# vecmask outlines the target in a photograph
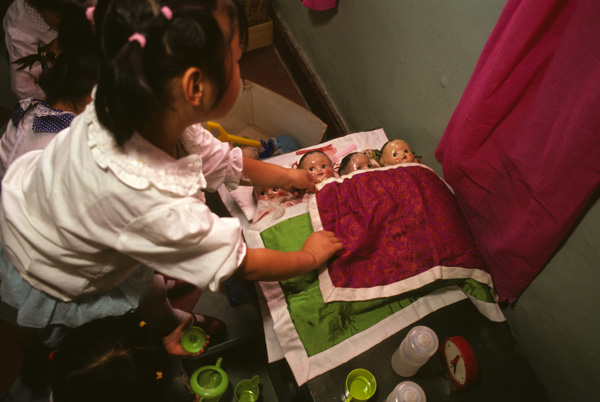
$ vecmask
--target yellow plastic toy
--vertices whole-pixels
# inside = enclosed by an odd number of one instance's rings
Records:
[[[242,145],[246,145],[256,147],[262,147],[262,144],[258,141],[253,140],[246,138],[233,135],[227,133],[223,127],[219,124],[215,122],[210,121],[206,123],[208,130],[212,132],[213,129],[217,129],[219,133],[218,139],[223,142],[227,142],[236,143]]]

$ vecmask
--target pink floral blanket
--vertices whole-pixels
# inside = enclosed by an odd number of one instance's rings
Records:
[[[325,229],[335,232],[342,240],[344,247],[343,253],[320,271],[319,280],[324,302],[363,300],[392,296],[416,289],[438,280],[471,278],[492,287],[492,280],[450,187],[429,167],[416,163],[412,163],[366,171],[358,171],[346,177],[328,180],[309,201],[309,209],[314,230]]]

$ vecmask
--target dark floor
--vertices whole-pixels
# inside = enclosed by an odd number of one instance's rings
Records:
[[[273,47],[270,46],[245,53],[240,62],[242,78],[249,80],[269,89],[274,92],[287,98],[302,106],[307,107],[301,95]],[[14,313],[5,308],[0,308],[0,399],[17,377],[22,363],[23,351],[28,343],[28,339],[23,332],[8,322],[14,322]],[[178,296],[174,302],[174,306],[187,310],[192,310],[202,293],[189,290]],[[11,115],[10,108],[0,106],[0,125],[6,123]]]
[[[273,45],[245,53],[240,62],[240,66],[242,78],[256,83],[284,97],[293,101],[299,105],[308,108],[297,87],[277,53]]]

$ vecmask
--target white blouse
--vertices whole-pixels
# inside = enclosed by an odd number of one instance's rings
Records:
[[[238,268],[247,252],[239,220],[235,218],[219,218],[206,205],[202,189],[214,190],[224,183],[229,190],[237,187],[242,173],[242,154],[238,148],[231,150],[228,143],[222,143],[199,125],[188,128],[182,141],[189,156],[176,160],[136,134],[121,148],[117,146],[112,135],[100,126],[94,108],[91,103],[82,114],[73,120],[71,128],[63,131],[42,151],[32,151],[16,160],[9,168],[2,183],[2,206],[0,210],[0,224],[3,246],[11,262],[32,286],[64,301],[69,301],[83,295],[106,291],[117,286],[136,270],[140,262],[162,273],[214,291]]]

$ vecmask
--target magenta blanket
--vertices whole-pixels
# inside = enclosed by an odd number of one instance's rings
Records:
[[[491,285],[484,261],[477,249],[468,226],[449,187],[436,173],[424,165],[412,164],[363,172],[328,183],[315,194],[319,222],[314,225],[335,232],[344,244],[343,254],[331,262],[327,269],[328,278],[320,275],[323,296],[326,301],[339,300],[361,300],[398,294],[416,289],[440,279],[473,278]],[[339,288],[357,289],[357,292],[346,292],[346,296],[340,297]],[[330,281],[333,288],[329,291],[323,286]],[[358,292],[364,288],[371,288],[366,292]],[[385,290],[390,285],[394,290]]]
[[[536,2],[509,0],[479,59],[477,66],[436,150],[436,158],[442,163],[445,180],[453,187],[483,256],[488,264],[500,300],[515,300],[546,264],[598,188],[600,181],[600,30],[600,3],[596,0],[563,1],[555,0]]]

